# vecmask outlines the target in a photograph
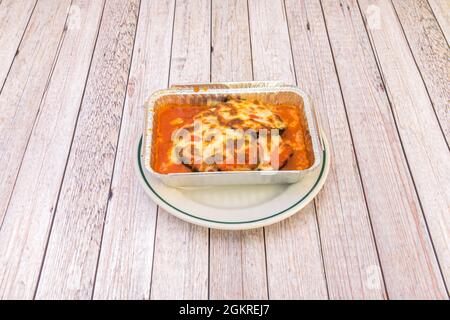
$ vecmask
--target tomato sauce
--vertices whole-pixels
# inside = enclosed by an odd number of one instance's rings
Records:
[[[193,172],[183,164],[175,163],[171,160],[172,136],[174,132],[182,127],[193,123],[193,118],[201,112],[213,107],[205,105],[187,105],[167,104],[155,108],[153,128],[152,161],[151,166],[156,172],[165,174],[170,173],[174,173]],[[312,151],[311,140],[306,129],[306,123],[302,119],[300,111],[298,107],[293,105],[270,105],[272,112],[278,115],[288,126],[281,136],[283,140],[291,145],[294,151],[287,163],[281,170],[303,170],[308,168],[313,164],[314,158]]]

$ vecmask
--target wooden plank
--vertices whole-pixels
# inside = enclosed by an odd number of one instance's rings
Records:
[[[57,298],[62,299],[86,299],[91,298],[108,197],[110,193],[111,178],[114,161],[133,46],[139,7],[139,1],[126,1],[114,0],[106,3],[95,50],[71,150],[56,209],[55,216],[36,296],[39,299]]]
[[[227,0],[223,1],[212,1],[212,28],[211,79],[213,82],[226,81],[251,81],[253,76],[252,69],[252,63],[248,15],[248,8],[246,0]]]
[[[125,105],[111,189],[112,194],[108,207],[94,294],[95,299],[149,299],[157,207],[145,193],[138,181],[135,174],[136,144],[142,133],[142,128],[139,124],[143,121],[144,114],[142,106],[144,102],[153,91],[167,87],[168,82],[175,0],[164,1],[145,1],[141,3],[138,28]]]
[[[210,299],[268,299],[267,290],[264,235],[262,228],[254,230],[242,231],[235,231],[211,230],[210,235]],[[243,0],[212,1],[212,49],[211,77],[213,82],[222,81],[241,81],[252,80],[252,68],[247,1]]]
[[[268,299],[265,253],[265,247],[263,229],[258,229],[243,231],[229,231],[211,230],[210,247],[210,299]]]
[[[376,4],[380,10],[383,21],[379,29],[368,29],[380,69],[387,88],[387,93],[392,105],[399,132],[426,219],[440,265],[448,285],[450,284],[450,156],[445,139],[440,128],[430,100],[420,74],[396,16],[395,11],[390,0],[360,0],[362,12],[367,12],[368,7]]]
[[[374,57],[358,4],[353,0],[339,2],[328,0],[322,1],[329,36],[348,116],[369,210],[377,243],[389,298],[399,299],[406,298],[443,298],[447,296],[412,180],[408,168],[386,93],[383,81]]]
[[[52,218],[68,154],[94,47],[103,7],[103,1],[75,0],[73,4],[79,9],[78,26],[67,30],[61,48],[58,59],[30,139],[5,218],[0,233],[0,299],[29,299],[33,298],[49,233]]]
[[[156,233],[152,280],[151,287],[151,299],[208,299],[208,229],[192,225],[178,219],[159,207]]]
[[[329,139],[331,163],[330,173],[323,190],[316,199],[316,205],[328,291],[331,299],[381,299],[386,297],[375,244],[356,160],[351,136],[331,51],[321,8],[319,1],[301,1],[287,0],[286,5],[287,18],[290,33],[295,67],[299,86],[314,97],[316,109],[318,113],[322,130]]]
[[[156,234],[151,293],[151,299],[208,299],[208,229],[186,223],[159,209]],[[210,78],[210,16],[211,10],[210,1],[202,0],[188,1],[184,0],[176,2],[170,75],[170,84],[197,82],[208,82]]]
[[[282,222],[266,228],[267,267],[269,295],[269,299],[297,299],[310,298],[314,299],[327,298],[327,292],[321,255],[317,222],[314,207],[312,203],[296,215]],[[294,85],[296,82],[286,19],[283,5],[281,1],[259,1],[250,0],[249,5],[249,10],[252,50],[254,76],[255,80],[281,80]]]
[[[450,2],[447,0],[428,0],[428,2],[433,11],[434,15],[438,22],[444,34],[448,44],[450,41]]]
[[[2,169],[0,173],[0,221],[2,221],[21,163],[24,151],[40,106],[41,99],[46,89],[48,79],[55,62],[68,11],[70,0],[59,1],[43,0],[38,3],[33,14],[15,58],[8,77],[0,95],[0,105],[2,111],[0,115],[0,165]]]
[[[398,1],[394,2],[394,6],[406,37],[424,81],[437,115],[448,144],[450,140],[450,58],[450,49],[446,40],[435,18],[431,9],[426,0],[419,0],[412,2]]]
[[[11,66],[11,64],[15,57],[21,40],[34,9],[37,1],[23,0],[5,0],[0,7],[0,30],[2,30],[0,37],[0,92]]]
[[[284,7],[282,1],[271,2],[266,0],[260,1],[249,0],[249,14],[251,34],[254,80],[278,80],[283,81],[289,84],[296,84],[294,68],[292,58],[286,19],[284,11]]]

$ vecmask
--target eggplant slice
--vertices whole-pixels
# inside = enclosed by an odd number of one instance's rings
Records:
[[[219,103],[195,116],[192,123],[180,128],[184,130],[184,137],[174,141],[171,153],[175,157],[193,172],[228,171],[277,170],[285,166],[294,151],[291,145],[283,141],[282,135],[287,125],[277,114],[273,113],[269,106],[254,101],[238,99]],[[273,129],[277,129],[278,148],[277,153],[278,159],[272,164],[272,150],[271,135]],[[256,152],[250,148],[251,145],[257,148]],[[264,135],[260,134],[263,129],[267,130]],[[195,127],[196,122],[198,127]]]

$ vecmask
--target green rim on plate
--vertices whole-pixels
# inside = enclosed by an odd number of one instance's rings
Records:
[[[302,198],[292,205],[285,209],[279,212],[263,218],[247,221],[220,221],[212,220],[200,217],[182,210],[169,203],[154,190],[148,181],[144,173],[142,166],[141,159],[142,136],[139,141],[137,153],[138,157],[138,166],[140,173],[141,177],[147,186],[152,192],[156,196],[163,202],[167,205],[179,212],[193,218],[204,221],[209,222],[220,224],[244,224],[253,223],[269,219],[279,215],[293,208],[299,204],[314,190],[321,179],[328,160],[327,153],[324,147],[323,154],[323,158],[321,170],[319,175],[317,179],[311,188]]]

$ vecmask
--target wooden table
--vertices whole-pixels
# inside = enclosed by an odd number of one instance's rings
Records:
[[[6,299],[122,299],[182,299],[305,299],[393,299],[412,298],[449,299],[450,281],[450,48],[450,4],[448,0],[211,0],[58,0],[0,0],[0,297]],[[314,202],[290,219],[266,228],[235,232],[208,229],[185,223],[160,209],[147,197],[137,180],[134,169],[135,142],[141,134],[144,102],[151,92],[169,85],[190,82],[253,80],[280,80],[300,87],[314,96],[322,127],[330,141],[332,162],[327,183]]]

